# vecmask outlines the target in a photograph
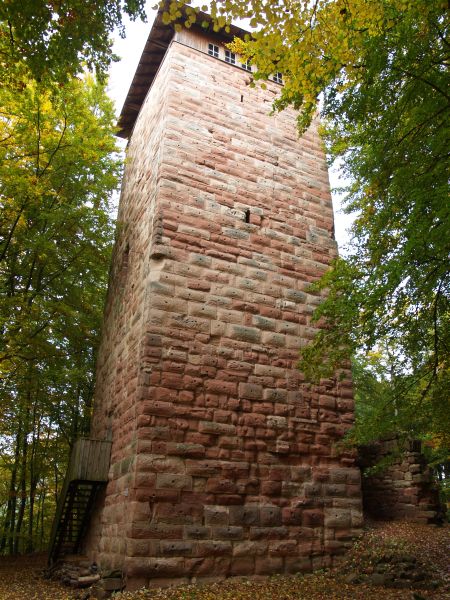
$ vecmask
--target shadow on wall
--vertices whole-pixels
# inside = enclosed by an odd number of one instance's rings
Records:
[[[369,445],[358,447],[358,463],[363,473],[362,482],[363,508],[365,515],[374,519],[385,520],[407,520],[419,523],[439,523],[444,521],[446,508],[441,505],[439,497],[439,487],[425,458],[421,451],[421,442],[416,440],[410,441],[408,449],[401,449],[397,438],[392,438],[379,441]]]

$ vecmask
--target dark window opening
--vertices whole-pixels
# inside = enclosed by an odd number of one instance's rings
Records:
[[[236,63],[236,54],[228,50],[225,50],[225,62],[235,65]]]
[[[273,79],[274,82],[281,84],[283,83],[283,79],[282,74],[281,72],[278,72],[274,74]]]
[[[213,44],[209,43],[208,46],[208,54],[216,58],[219,58],[219,47]]]
[[[250,209],[246,209],[245,214],[245,221],[246,223],[250,223]]]

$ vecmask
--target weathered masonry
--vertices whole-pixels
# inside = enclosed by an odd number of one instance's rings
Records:
[[[273,99],[280,90],[281,75],[276,73],[265,89],[249,87],[251,67],[226,51],[225,42],[243,31],[234,27],[228,36],[194,28],[176,33],[157,15],[120,118],[121,135],[130,139],[119,213],[119,224],[99,362],[92,438],[112,440],[108,488],[98,500],[85,550],[103,567],[123,569],[130,587],[214,577],[298,572],[332,565],[362,525],[360,475],[352,456],[336,452],[335,445],[354,420],[351,380],[329,380],[314,388],[306,384],[296,366],[299,349],[316,333],[310,315],[318,302],[309,285],[323,273],[336,254],[327,170],[316,124],[299,140],[293,111],[269,116]]]

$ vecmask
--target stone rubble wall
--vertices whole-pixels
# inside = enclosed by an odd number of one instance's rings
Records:
[[[407,520],[419,523],[436,523],[442,519],[443,512],[439,499],[438,487],[432,472],[420,450],[420,443],[416,442],[411,443],[410,449],[398,453],[397,439],[379,441],[373,445],[361,447],[359,451],[359,459],[363,472],[394,453],[389,466],[368,476],[363,476],[362,481],[363,502],[365,514],[371,518],[386,520]]]
[[[239,575],[256,576],[304,571],[333,565],[362,527],[360,475],[353,455],[334,449],[353,421],[353,394],[350,376],[323,381],[320,386],[307,386],[296,366],[299,350],[316,332],[310,316],[320,300],[309,286],[323,273],[337,252],[333,234],[333,217],[325,159],[315,124],[299,141],[293,111],[268,116],[278,85],[269,82],[266,90],[249,87],[248,73],[179,43],[172,43],[137,121],[129,147],[119,218],[119,232],[100,359],[94,422],[94,435],[111,434],[113,442],[111,474],[103,505],[98,509],[86,550],[103,568],[120,568],[126,573],[128,589]],[[128,246],[127,273],[121,274],[120,260]]]

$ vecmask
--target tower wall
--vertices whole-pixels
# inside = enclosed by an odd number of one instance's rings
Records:
[[[290,573],[330,566],[361,526],[360,477],[352,456],[338,453],[334,446],[353,422],[353,406],[351,380],[328,380],[315,387],[306,384],[296,366],[299,349],[316,333],[310,317],[320,298],[309,288],[336,255],[327,171],[316,122],[300,140],[292,110],[270,116],[271,104],[280,87],[269,81],[266,89],[249,87],[249,73],[189,46],[189,35],[184,31],[182,41],[172,41],[137,120],[129,146],[119,217],[118,237],[99,363],[93,436],[113,438],[110,483],[95,517],[87,549],[102,566],[125,570],[130,586],[213,577]]]

